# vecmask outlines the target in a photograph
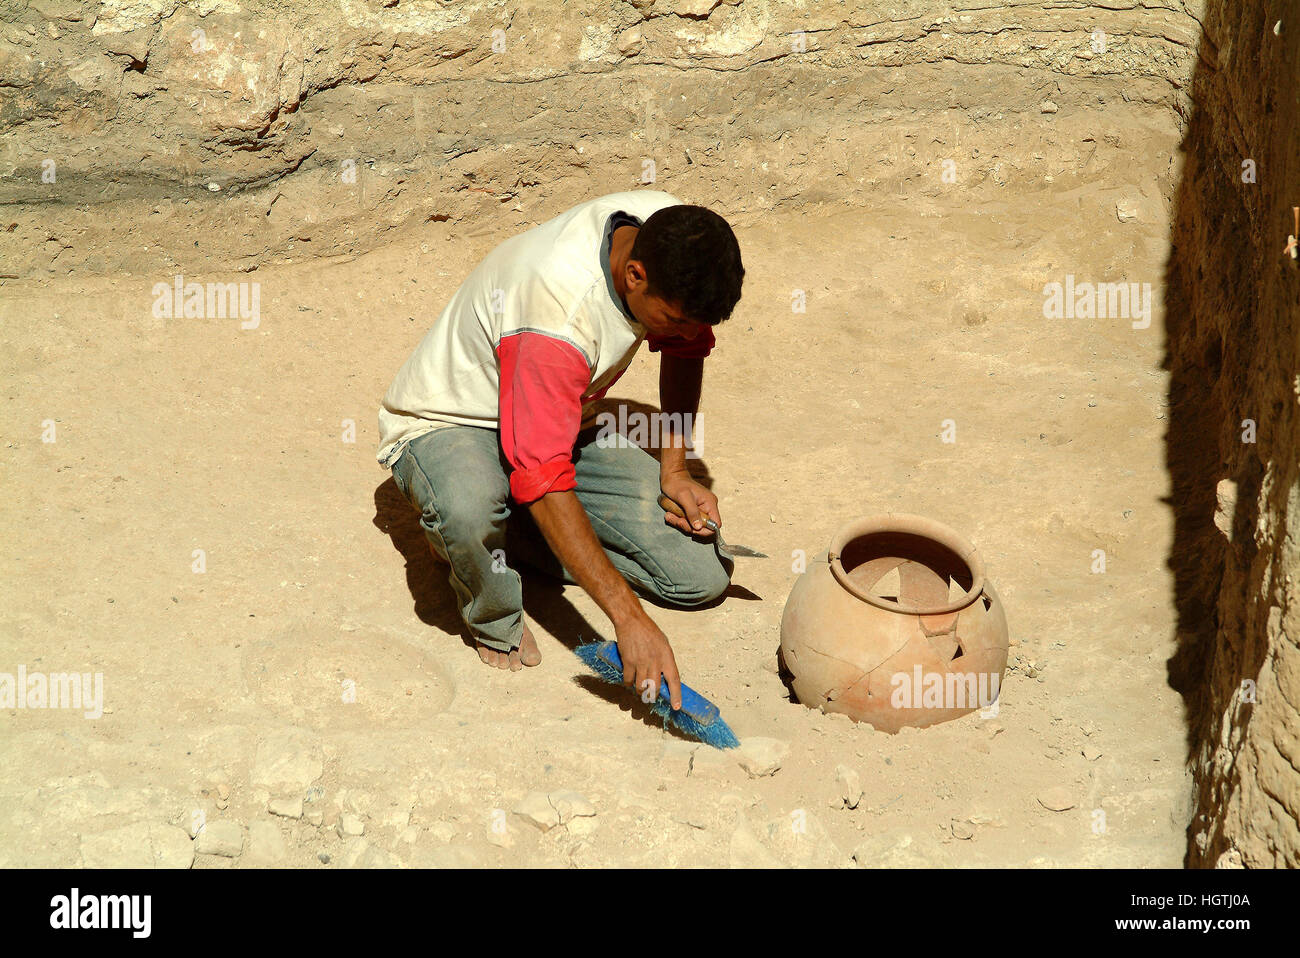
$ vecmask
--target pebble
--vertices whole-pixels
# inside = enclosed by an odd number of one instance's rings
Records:
[[[1103,754],[1101,749],[1093,745],[1089,744],[1084,746],[1082,750],[1082,754],[1085,759],[1089,761],[1093,761],[1099,758]]]
[[[301,819],[303,814],[303,800],[301,796],[285,797],[272,799],[268,804],[268,810],[271,814],[292,819]]]
[[[737,757],[740,765],[753,779],[774,775],[781,767],[790,747],[784,742],[774,738],[757,736],[745,739],[740,745]]]
[[[514,808],[512,812],[536,827],[541,831],[545,832],[560,824],[560,816],[545,793],[535,791],[528,793]]]
[[[1058,106],[1053,101],[1047,100],[1040,105],[1040,113],[1049,114],[1054,114],[1058,112]]]
[[[356,837],[361,836],[364,832],[364,823],[359,816],[349,812],[345,812],[341,815],[337,830],[340,837]]]
[[[317,853],[318,860],[323,864],[329,864],[331,860],[330,855],[324,852]]]
[[[195,840],[195,853],[231,858],[236,858],[242,853],[244,841],[243,827],[237,822],[225,820],[206,823]]]
[[[973,839],[975,832],[974,828],[971,823],[954,819],[950,823],[950,831],[954,838],[961,840],[969,840]]]
[[[843,805],[851,809],[857,808],[864,793],[857,772],[842,764],[836,767],[836,778],[839,789],[839,794]]]
[[[1037,800],[1044,808],[1054,811],[1064,811],[1074,808],[1077,804],[1064,787],[1053,787],[1042,792],[1037,796]]]

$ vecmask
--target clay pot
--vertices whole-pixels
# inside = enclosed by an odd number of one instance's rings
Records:
[[[974,546],[944,524],[913,514],[882,514],[854,521],[837,531],[826,551],[816,557],[796,582],[785,606],[781,629],[781,659],[796,698],[805,705],[845,715],[892,734],[904,726],[926,727],[982,708],[994,713],[1008,654],[1008,630],[1002,604],[985,575],[983,562]]]

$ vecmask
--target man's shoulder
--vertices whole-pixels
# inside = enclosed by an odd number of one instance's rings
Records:
[[[658,190],[646,190],[642,189],[612,193],[597,198],[584,205],[611,212],[621,209],[643,219],[660,209],[676,205],[682,205],[683,201],[670,193]]]

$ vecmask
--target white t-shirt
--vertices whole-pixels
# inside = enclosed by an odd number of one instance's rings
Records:
[[[382,401],[379,413],[380,448],[376,459],[388,469],[408,441],[431,430],[452,424],[499,428],[499,370],[497,349],[503,335],[536,332],[569,343],[583,355],[590,369],[590,386],[583,400],[583,425],[594,420],[593,402],[627,368],[647,330],[624,309],[609,272],[609,222],[620,210],[641,223],[658,209],[682,203],[676,197],[658,190],[637,190],[606,195],[584,203],[497,246],[462,283],[426,335],[401,368]]]

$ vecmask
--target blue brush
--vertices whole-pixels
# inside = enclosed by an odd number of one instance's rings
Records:
[[[732,730],[721,718],[718,707],[682,682],[681,687],[682,706],[680,710],[671,710],[668,683],[662,679],[658,696],[651,708],[653,712],[686,734],[716,748],[723,749],[738,747],[739,742]],[[615,641],[583,643],[575,650],[578,657],[602,679],[610,684],[624,685],[623,666]]]

